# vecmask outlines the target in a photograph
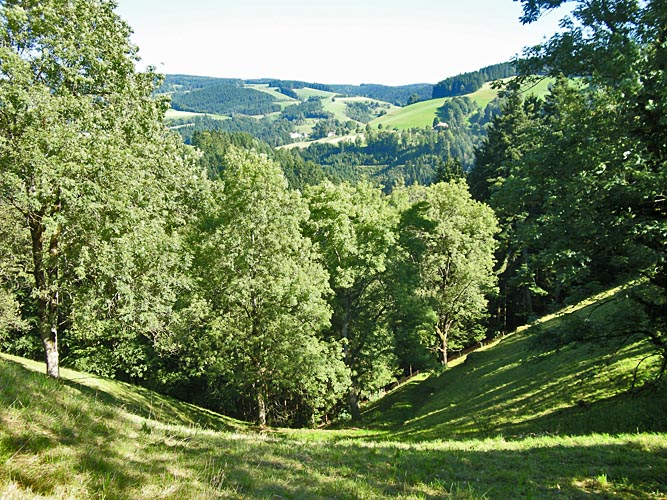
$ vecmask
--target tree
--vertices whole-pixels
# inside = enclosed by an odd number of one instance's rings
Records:
[[[439,183],[419,190],[418,197],[427,203],[426,217],[432,222],[432,229],[420,232],[425,249],[420,268],[421,280],[420,293],[430,305],[435,314],[432,330],[435,336],[434,348],[438,353],[443,366],[447,367],[449,351],[453,348],[462,348],[485,336],[486,332],[480,331],[477,323],[484,315],[487,303],[486,296],[494,291],[496,279],[493,271],[495,244],[494,236],[497,231],[497,223],[492,211],[488,206],[472,200],[464,181],[460,180],[447,183]]]
[[[200,286],[209,311],[199,344],[206,354],[201,359],[212,359],[212,365],[207,367],[212,381],[232,386],[246,406],[254,407],[256,421],[263,426],[274,414],[278,401],[295,400],[295,406],[307,406],[311,415],[327,411],[347,387],[350,378],[341,360],[342,347],[335,341],[324,341],[320,334],[329,324],[331,312],[326,300],[329,290],[327,272],[316,260],[316,250],[308,238],[301,235],[300,227],[308,218],[308,209],[297,191],[289,191],[285,177],[277,164],[255,153],[229,148],[221,173],[221,181],[215,184],[216,197],[200,233],[194,235],[199,241],[197,265]],[[293,416],[296,411],[294,406],[285,410]]]
[[[459,159],[457,158],[448,157],[445,163],[440,162],[436,167],[433,179],[433,183],[448,182],[456,179],[460,179],[464,178],[464,173],[462,165]]]
[[[35,304],[39,334],[45,350],[48,375],[59,376],[59,335],[63,327],[72,331],[94,331],[114,318],[135,332],[155,338],[161,333],[178,280],[162,280],[179,266],[171,251],[178,247],[177,228],[184,222],[183,201],[191,196],[186,193],[197,176],[182,146],[166,132],[161,121],[167,104],[151,96],[158,77],[150,70],[142,74],[134,69],[138,51],[129,41],[131,30],[113,11],[115,4],[110,1],[6,0],[0,6],[0,210],[13,212],[11,233],[20,241],[21,250],[30,256],[29,299]],[[95,313],[91,318],[78,308],[84,304]],[[144,245],[155,245],[149,252]]]
[[[592,213],[587,211],[587,217],[574,217],[569,224],[576,234],[583,234],[591,219],[599,223],[615,248],[603,259],[616,258],[623,273],[642,273],[653,288],[652,300],[638,294],[637,303],[652,320],[652,327],[645,333],[663,354],[662,373],[667,365],[667,345],[664,304],[667,296],[667,212],[665,208],[667,135],[664,124],[664,97],[667,92],[667,70],[665,66],[667,31],[667,6],[661,1],[616,0],[605,2],[591,2],[578,0],[569,17],[561,23],[565,29],[546,42],[526,51],[526,59],[519,64],[523,75],[545,67],[553,74],[583,77],[587,85],[585,111],[580,116],[580,129],[586,132],[575,144],[589,154],[591,160],[582,162],[577,171],[577,178],[585,178],[588,198],[594,200]],[[564,0],[522,0],[524,24],[533,22],[543,13],[562,4]],[[571,201],[584,201],[574,195],[582,190],[571,182],[564,185]],[[588,271],[592,263],[603,264],[595,255],[582,262]],[[553,210],[554,221],[562,223],[557,210]],[[616,278],[620,278],[612,269],[608,269]],[[590,138],[582,145],[582,137]]]
[[[488,129],[487,136],[475,152],[476,161],[468,176],[471,193],[479,201],[488,202],[493,194],[510,174],[511,163],[521,159],[525,151],[532,144],[527,139],[532,125],[529,110],[525,105],[518,88],[509,88],[504,97],[501,106],[501,113],[493,119]]]
[[[388,323],[394,335],[396,357],[404,375],[411,375],[414,371],[434,368],[437,364],[437,360],[431,351],[433,326],[435,322],[435,314],[429,302],[420,292],[422,284],[421,272],[428,250],[424,236],[434,231],[437,223],[428,217],[430,205],[425,200],[415,199],[415,187],[400,187],[392,191],[390,199],[400,217],[396,232],[398,236],[397,244],[390,248],[387,277],[387,287],[390,298]]]
[[[331,302],[333,310],[331,337],[343,342],[345,362],[352,374],[352,385],[348,394],[349,408],[354,419],[360,418],[358,399],[361,393],[379,388],[392,379],[394,370],[393,345],[390,332],[384,323],[388,306],[384,285],[388,254],[396,239],[395,230],[397,216],[380,190],[364,182],[354,186],[346,184],[335,185],[329,182],[307,189],[306,194],[311,213],[306,232],[318,245],[322,256],[322,261],[329,274],[329,282],[334,295]]]

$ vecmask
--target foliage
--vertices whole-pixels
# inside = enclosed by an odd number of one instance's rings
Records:
[[[289,134],[294,131],[294,125],[288,120],[277,120],[273,117],[266,117],[258,118],[240,115],[235,115],[233,119],[223,120],[215,119],[205,115],[170,121],[170,125],[176,128],[178,133],[182,136],[186,143],[191,142],[194,134],[198,132],[212,131],[229,132],[238,132],[250,134],[264,142],[275,147],[293,142]]]
[[[425,248],[419,267],[421,279],[418,291],[434,312],[434,321],[430,328],[434,335],[428,345],[438,353],[443,365],[447,366],[449,351],[464,348],[486,337],[486,332],[478,326],[486,311],[486,297],[494,291],[495,283],[493,254],[495,246],[494,236],[497,231],[497,223],[491,210],[486,206],[471,199],[465,181],[461,180],[445,183],[436,183],[427,188],[415,190],[414,197],[425,202],[424,217],[431,222],[431,228],[418,234]]]
[[[358,141],[353,142],[345,141],[335,144],[314,143],[300,153],[304,159],[327,167],[335,178],[352,182],[364,178],[372,178],[383,185],[385,190],[389,191],[395,186],[403,183],[409,185],[416,183],[429,184],[432,180],[436,170],[445,164],[449,158],[457,158],[462,164],[464,169],[469,165],[474,153],[475,137],[466,130],[453,127],[442,131],[413,129],[399,132],[391,131],[374,131],[367,127],[364,142]]]
[[[278,86],[278,91],[283,94],[294,99],[298,99],[299,98],[297,93],[292,89],[284,86]]]
[[[165,75],[160,85],[155,91],[157,94],[178,92],[188,92],[193,90],[202,89],[209,86],[223,84],[232,85],[236,85],[242,82],[241,80],[200,76],[184,75]]]
[[[210,179],[217,179],[221,174],[226,161],[226,157],[231,147],[248,150],[253,150],[259,153],[268,155],[273,152],[272,148],[265,143],[251,135],[246,133],[230,133],[210,130],[212,131],[194,132],[190,143],[202,153],[199,159],[199,163],[207,173]]]
[[[326,272],[316,261],[315,251],[309,240],[300,235],[300,226],[307,220],[308,212],[298,193],[287,189],[287,183],[278,165],[256,154],[229,148],[219,182],[214,184],[214,202],[202,225],[203,232],[197,232],[197,271],[203,297],[208,306],[202,338],[196,341],[205,359],[212,359],[205,372],[212,385],[226,386],[240,398],[242,407],[255,407],[255,419],[263,426],[269,420],[277,422],[277,403],[285,404],[286,423],[294,422],[295,414],[306,422],[317,422],[315,412],[326,413],[347,386],[347,374],[340,360],[341,347],[334,342],[325,342],[317,334],[329,324],[330,311],[324,298],[329,292]]]
[[[349,394],[349,403],[353,418],[359,418],[358,398],[361,393],[375,390],[389,382],[395,370],[391,337],[385,323],[385,296],[383,288],[383,278],[387,268],[388,253],[395,240],[396,213],[391,209],[386,198],[380,190],[366,183],[354,185],[325,183],[306,190],[306,196],[311,214],[305,231],[319,247],[322,257],[322,262],[329,274],[329,283],[333,293],[332,299],[333,317],[329,337],[343,343],[346,363],[352,374],[353,385]]]
[[[98,354],[113,357],[118,371],[140,375],[146,371],[146,360],[140,352],[165,331],[176,295],[184,285],[180,274],[185,263],[175,256],[179,246],[178,229],[187,219],[185,199],[197,197],[187,192],[196,185],[197,174],[185,148],[163,129],[164,101],[151,98],[156,74],[135,72],[136,48],[129,42],[130,28],[114,14],[112,2],[48,2],[4,2],[0,7],[2,58],[0,82],[0,208],[14,214],[6,220],[20,267],[12,268],[12,278],[27,293],[21,294],[22,306],[34,312],[35,328],[45,347],[48,374],[58,376],[58,335],[67,330],[73,350],[86,349],[93,343]],[[126,359],[113,347],[121,345],[132,353]]]
[[[252,150],[268,156],[280,165],[291,189],[303,190],[305,186],[319,183],[326,179],[327,175],[320,166],[305,160],[299,155],[297,151],[285,149],[273,149],[267,144],[247,133],[230,133],[218,131],[194,132],[191,142],[192,145],[202,152],[199,162],[201,166],[208,174],[211,179],[218,178],[224,168],[228,151],[232,146],[241,149]]]
[[[301,122],[307,118],[320,119],[329,119],[333,117],[331,113],[324,110],[322,106],[322,99],[317,97],[310,97],[306,101],[288,106],[281,112],[280,118],[285,119],[290,121]]]
[[[346,103],[346,109],[345,114],[351,119],[363,123],[367,123],[373,119],[372,111],[369,105],[365,103],[361,102],[353,102],[355,101]]]
[[[489,199],[503,221],[506,252],[503,280],[511,298],[504,306],[524,317],[545,311],[548,305],[642,274],[647,277],[654,288],[653,300],[635,296],[635,303],[650,320],[640,328],[655,346],[656,354],[665,360],[664,315],[663,303],[666,275],[664,194],[667,189],[664,158],[667,142],[657,105],[665,94],[663,51],[665,8],[661,2],[616,1],[612,2],[578,2],[563,23],[564,30],[545,43],[526,51],[526,59],[518,64],[524,76],[546,68],[553,76],[584,77],[578,84],[559,77],[543,104],[510,97],[505,116],[495,120],[470,178],[474,190],[481,199]],[[530,22],[563,1],[524,1],[524,22]],[[637,329],[629,328],[626,333],[631,336]]]
[[[267,84],[271,87],[276,87],[286,89],[302,89],[306,88],[328,92],[332,91],[331,87],[328,85],[317,83],[300,81],[288,80],[262,79],[264,80],[250,80],[246,83],[252,83]]]

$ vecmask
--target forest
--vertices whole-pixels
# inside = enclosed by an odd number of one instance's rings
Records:
[[[280,106],[268,95],[259,91],[234,84],[224,83],[205,87],[182,94],[177,93],[172,96],[171,105],[174,109],[182,111],[192,111],[216,114],[228,114],[239,113],[247,115],[262,115],[280,111]]]
[[[58,378],[60,364],[145,386],[260,425],[315,426],[333,420],[359,420],[361,403],[405,375],[418,370],[445,370],[453,353],[502,333],[543,313],[616,284],[638,279],[643,285],[627,292],[635,307],[631,316],[612,317],[585,332],[622,339],[646,337],[660,362],[659,379],[667,368],[667,129],[664,121],[667,90],[667,7],[656,1],[577,2],[573,14],[577,22],[514,62],[519,79],[508,84],[496,112],[485,114],[467,99],[455,99],[439,111],[448,129],[400,132],[368,129],[359,142],[312,146],[303,152],[276,150],[248,134],[198,129],[186,141],[164,125],[169,96],[155,93],[162,80],[153,70],[138,71],[130,27],[115,14],[113,2],[42,2],[3,2],[0,6],[2,60],[0,78],[0,351],[46,360],[46,374]],[[558,79],[545,99],[523,96],[517,84],[543,73]],[[210,113],[245,105],[247,89],[226,82],[228,103],[211,103]],[[530,23],[561,0],[524,0],[522,22]],[[172,99],[171,106],[187,108],[189,100],[208,102],[205,88]],[[317,100],[283,111],[295,119],[318,111]],[[571,327],[557,342],[577,341],[585,330]]]
[[[474,72],[465,73],[450,77],[434,85],[432,93],[432,98],[436,98],[460,96],[474,92],[480,89],[484,83],[516,76],[517,72],[515,65],[511,62],[507,62],[486,67]]]

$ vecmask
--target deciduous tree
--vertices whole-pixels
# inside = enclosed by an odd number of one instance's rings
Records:
[[[453,348],[462,348],[487,335],[478,324],[486,312],[487,296],[494,291],[496,279],[493,269],[496,243],[493,237],[497,231],[497,223],[492,210],[487,206],[472,199],[463,180],[439,183],[420,190],[419,197],[427,203],[426,217],[434,223],[431,229],[420,234],[426,249],[421,265],[421,294],[430,305],[435,314],[432,329],[434,336],[433,348],[438,352],[443,366],[447,366],[449,351]]]
[[[256,420],[261,426],[277,414],[276,405],[281,400],[291,400],[309,408],[311,414],[326,412],[348,386],[350,376],[342,363],[342,347],[335,340],[325,341],[321,336],[332,314],[325,297],[330,293],[327,271],[316,259],[316,249],[307,237],[302,236],[300,227],[308,220],[308,208],[298,192],[288,190],[287,182],[278,164],[254,153],[231,148],[227,153],[220,180],[216,185],[217,196],[202,233],[196,236],[201,242],[197,265],[201,288],[209,309],[203,341],[206,354],[202,359],[213,358],[211,378],[233,386],[243,400],[252,399]],[[286,413],[294,413],[294,408],[286,408]]]
[[[177,284],[169,277],[178,265],[171,252],[179,245],[175,230],[184,220],[182,193],[196,176],[182,146],[167,134],[161,121],[167,104],[151,96],[157,77],[152,71],[136,72],[137,49],[130,42],[130,29],[114,12],[115,2],[104,0],[8,0],[0,4],[0,211],[13,211],[11,232],[20,241],[21,251],[30,256],[26,265],[30,275],[29,286],[37,314],[39,334],[46,354],[48,375],[59,376],[59,335],[63,329],[112,333],[113,329],[100,326],[114,318],[134,332],[157,337],[162,330]]]
[[[348,395],[348,401],[352,417],[356,419],[360,417],[358,399],[361,392],[376,389],[392,379],[394,367],[392,336],[384,324],[387,308],[386,295],[383,281],[387,267],[389,249],[395,243],[396,211],[392,210],[385,195],[377,188],[363,182],[355,186],[344,184],[336,185],[327,182],[307,190],[306,195],[311,213],[306,232],[319,246],[323,262],[329,274],[329,282],[334,294],[332,301],[333,313],[331,337],[343,342],[345,351],[345,361],[352,373],[352,386]]]

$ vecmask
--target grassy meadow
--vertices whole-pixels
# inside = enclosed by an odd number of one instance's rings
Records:
[[[376,126],[381,124],[385,128],[405,129],[431,127],[434,119],[437,115],[437,111],[449,98],[440,98],[419,102],[409,106],[393,109],[383,116],[372,121],[371,124]],[[483,109],[494,99],[498,96],[498,90],[493,88],[491,81],[475,92],[467,95]],[[546,95],[554,79],[542,79],[537,83],[526,86],[525,92],[540,97]]]
[[[271,87],[267,84],[245,84],[245,87],[260,91],[272,96],[277,104],[281,106],[282,110],[288,106],[299,103],[300,101],[284,94],[277,89],[279,88]]]
[[[183,111],[172,109],[171,108],[166,111],[165,116],[166,120],[170,120],[186,118],[191,118],[199,116],[207,116],[214,119],[221,120],[226,120],[231,118],[227,116],[207,113],[200,113]]]
[[[634,369],[649,347],[639,339],[622,346],[609,342],[566,344],[555,342],[572,317],[586,321],[626,308],[621,288],[556,314],[452,363],[447,371],[417,377],[366,407],[362,424],[315,430],[261,429],[133,386],[65,369],[61,381],[42,376],[43,364],[4,355],[0,356],[0,499],[62,498],[75,499],[280,499],[324,498],[365,499],[398,498],[406,499],[609,498],[667,498],[667,388],[664,383],[632,388]],[[644,362],[638,374],[639,383],[651,381],[655,367]]]

